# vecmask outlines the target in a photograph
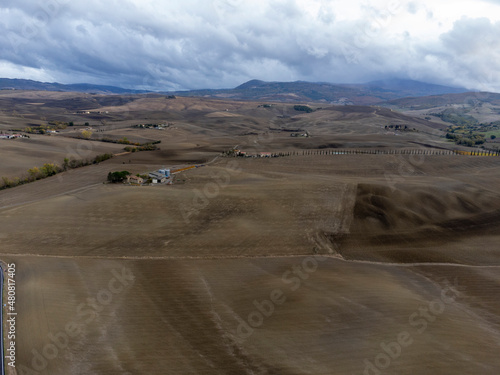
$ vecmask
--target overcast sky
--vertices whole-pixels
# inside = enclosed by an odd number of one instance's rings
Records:
[[[500,0],[390,0],[384,1],[332,0],[35,0],[1,0],[0,9],[0,77],[33,79],[47,82],[110,84],[129,88],[161,90],[234,87],[248,80],[287,81],[301,80],[340,83],[357,83],[389,77],[407,78],[429,82],[500,92]]]

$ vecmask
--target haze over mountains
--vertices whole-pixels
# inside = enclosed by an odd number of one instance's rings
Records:
[[[256,80],[249,81],[233,89],[223,90],[203,90],[184,92],[177,92],[175,95],[204,96],[228,98],[233,99],[283,101],[323,101],[329,103],[366,105],[377,104],[393,99],[468,92],[463,88],[459,88],[443,86],[410,80],[389,79],[370,82],[365,84],[346,84],[314,83],[301,81],[293,82],[267,82]]]
[[[197,96],[241,100],[254,100],[298,102],[322,101],[328,103],[366,105],[381,104],[387,101],[410,97],[421,97],[434,95],[457,94],[468,92],[465,88],[450,87],[410,80],[394,79],[388,79],[359,84],[347,84],[317,83],[301,81],[291,82],[268,82],[257,80],[251,80],[233,89],[210,89],[169,92],[179,96]],[[45,83],[31,80],[13,79],[0,79],[0,89],[63,91],[71,91],[89,93],[125,94],[140,93],[145,93],[148,91],[126,89],[118,87],[87,84],[73,84]]]
[[[54,82],[50,83],[24,79],[16,79],[0,78],[0,90],[26,90],[49,91],[74,92],[95,93],[123,94],[130,93],[143,93],[147,91],[125,89],[120,87],[101,85],[96,85],[83,83],[75,84],[62,84]]]

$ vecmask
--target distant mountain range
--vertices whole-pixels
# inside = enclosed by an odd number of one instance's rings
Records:
[[[201,96],[242,100],[277,101],[297,102],[320,101],[336,104],[351,104],[362,105],[381,104],[389,100],[411,97],[415,97],[468,92],[463,88],[450,87],[409,80],[389,79],[360,84],[346,84],[314,83],[301,81],[293,82],[267,82],[256,80],[252,80],[232,89],[204,90],[197,90],[173,93],[180,96]]]
[[[389,79],[360,84],[346,84],[314,83],[301,81],[293,82],[267,82],[256,80],[252,80],[232,89],[214,89],[168,92],[163,93],[180,96],[196,96],[240,100],[296,102],[322,102],[336,104],[346,104],[363,105],[382,104],[388,101],[404,98],[436,95],[465,93],[469,90],[462,88],[450,87],[409,80],[393,79]],[[89,93],[112,94],[141,94],[149,91],[124,89],[119,87],[84,84],[72,84],[46,83],[29,80],[17,79],[0,79],[0,89],[62,91],[67,92],[71,91]]]
[[[482,92],[466,92],[467,93],[433,95],[420,97],[406,97],[385,102],[383,106],[393,106],[397,108],[425,109],[430,108],[446,106],[450,106],[456,104],[479,106],[483,103],[488,103],[496,106],[500,105],[500,93]]]
[[[149,92],[142,90],[131,90],[113,86],[97,85],[81,83],[82,84],[69,84],[51,83],[20,79],[14,79],[0,78],[0,90],[25,90],[48,91],[73,92],[92,93],[115,94],[146,93]]]

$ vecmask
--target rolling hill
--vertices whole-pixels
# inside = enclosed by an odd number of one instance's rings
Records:
[[[375,81],[364,84],[348,84],[314,83],[301,81],[291,82],[268,82],[256,80],[249,81],[233,89],[209,90],[199,90],[178,92],[174,95],[185,96],[196,96],[215,97],[240,100],[283,101],[288,102],[306,102],[311,101],[338,104],[345,104],[366,105],[381,104],[389,100],[411,97],[416,97],[432,95],[452,94],[468,92],[466,89],[436,85],[416,81],[395,79]]]
[[[23,79],[16,79],[0,78],[0,90],[26,90],[49,91],[74,92],[93,93],[121,94],[132,93],[143,93],[148,92],[143,90],[131,90],[113,86],[100,85],[96,85],[84,83],[71,84],[49,83]]]
[[[344,104],[367,105],[381,104],[387,101],[410,97],[419,97],[432,95],[455,94],[466,93],[466,89],[438,85],[409,80],[389,79],[360,84],[337,84],[322,82],[315,83],[302,81],[290,82],[268,82],[256,80],[252,80],[230,89],[208,89],[171,92],[162,92],[166,94],[173,94],[179,96],[207,97],[238,100],[248,100],[288,102],[323,102],[331,104]],[[0,82],[0,90],[30,90],[93,93],[106,94],[122,94],[145,93],[148,91],[124,89],[119,87],[87,84],[73,84],[67,85],[56,83],[46,83],[29,80],[2,78]]]
[[[387,105],[403,108],[425,109],[428,108],[439,107],[449,105],[479,105],[482,103],[489,103],[495,105],[500,105],[500,94],[496,93],[482,92],[468,92],[464,93],[447,94],[437,95],[433,95],[421,97],[409,97],[392,100],[385,103]]]

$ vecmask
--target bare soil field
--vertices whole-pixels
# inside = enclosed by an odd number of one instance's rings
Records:
[[[290,104],[262,107],[260,103],[182,98],[83,95],[76,98],[63,94],[44,98],[56,102],[79,99],[61,115],[69,118],[92,102],[97,109],[110,112],[105,123],[96,120],[97,135],[143,140],[161,140],[158,150],[131,153],[11,189],[0,191],[0,260],[17,265],[17,375],[26,374],[348,374],[498,374],[500,367],[500,248],[500,157],[449,155],[381,154],[331,154],[344,149],[385,150],[449,150],[454,148],[442,138],[441,125],[374,107],[331,107],[308,114],[296,112]],[[14,171],[35,160],[49,162],[74,141],[70,129],[56,137],[37,136],[18,149],[0,149],[4,170]],[[173,170],[195,165],[199,167],[176,173],[173,185],[137,186],[104,183],[108,172],[125,170],[143,174],[165,166]],[[236,148],[249,152],[291,152],[293,156],[270,158],[224,157],[221,152]],[[123,145],[93,141],[79,141],[92,146],[92,152],[122,151]],[[383,126],[400,121],[419,131],[388,133]],[[1,100],[42,102],[43,94],[18,94]],[[147,121],[172,122],[165,130],[131,128]],[[311,134],[305,139],[289,136],[296,128]],[[21,103],[19,109],[29,106],[34,119],[40,105]]]
[[[303,257],[262,259],[175,260],[148,260],[134,261],[20,256],[4,258],[17,264],[19,291],[19,370],[47,374],[137,374],[141,373],[198,374],[362,374],[373,366],[382,365],[386,374],[427,374],[431,371],[442,374],[496,374],[500,363],[496,352],[499,336],[498,299],[492,297],[500,293],[498,268],[473,268],[434,266],[402,267],[397,265],[367,264],[330,259],[313,261]],[[307,279],[292,274],[294,267],[301,269]],[[394,358],[388,357],[384,348],[392,352]],[[271,302],[273,292],[276,303]]]
[[[29,139],[0,140],[0,151],[2,155],[2,164],[0,164],[0,177],[21,177],[22,174],[27,174],[27,170],[34,167],[40,167],[45,163],[54,163],[58,165],[62,165],[65,158],[81,160],[94,158],[97,155],[107,153],[120,153],[123,149],[122,145],[88,141],[62,137],[53,136],[31,135]]]

